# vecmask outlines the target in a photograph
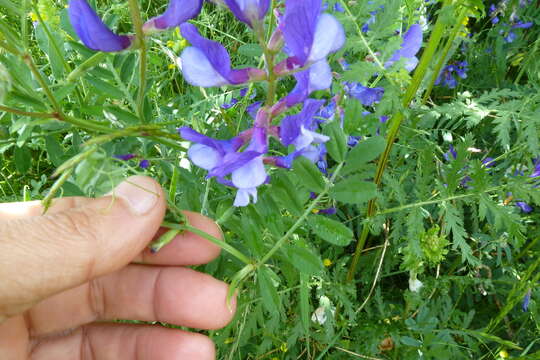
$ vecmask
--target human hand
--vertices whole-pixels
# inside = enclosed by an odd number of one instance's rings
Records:
[[[160,227],[166,208],[165,197],[160,186],[149,177],[135,176],[120,184],[110,196],[94,199],[75,197],[56,200],[45,216],[39,202],[0,204],[0,360],[141,359],[215,359],[213,342],[204,335],[159,326],[107,323],[114,319],[125,319],[165,322],[194,328],[213,329],[225,326],[233,317],[235,304],[229,309],[226,304],[227,284],[183,266],[207,263],[219,255],[219,247],[191,233],[182,234],[156,254],[149,253],[147,245],[164,231]],[[191,225],[219,238],[221,234],[216,224],[202,215],[186,212]]]

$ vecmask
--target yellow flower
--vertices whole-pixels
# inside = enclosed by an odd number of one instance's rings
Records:
[[[509,355],[507,351],[505,350],[501,350],[499,353],[500,358],[501,358],[505,359],[509,357]]]
[[[171,40],[168,40],[167,42],[167,46],[169,47],[173,47],[175,44],[175,42]]]
[[[176,68],[176,65],[173,63],[172,63],[168,65],[168,67],[171,71],[172,70]]]
[[[37,22],[39,20],[36,14],[32,12],[30,12],[29,15],[32,21],[33,22]]]
[[[326,257],[323,261],[323,265],[326,267],[330,267],[333,264],[331,260],[327,258]]]

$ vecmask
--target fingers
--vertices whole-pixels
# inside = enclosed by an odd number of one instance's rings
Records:
[[[0,311],[0,315],[11,316],[21,312],[43,298],[81,284],[89,280],[116,270],[124,266],[137,256],[151,240],[161,224],[165,211],[165,200],[160,186],[153,180],[147,177],[135,176],[120,184],[111,196],[95,199],[75,198],[75,207],[45,215],[14,219],[0,224]]]
[[[32,308],[27,315],[31,336],[41,336],[61,331],[91,322],[116,319],[128,319],[146,321],[158,321],[195,328],[208,329],[215,329],[223,327],[230,322],[234,314],[236,303],[233,298],[230,309],[226,304],[227,284],[217,280],[210,276],[187,268],[155,267],[140,265],[131,265],[115,273],[95,280],[90,283],[67,291],[45,300]]]
[[[67,336],[48,340],[37,344],[32,351],[29,360],[55,360],[60,359],[81,360],[85,359],[96,360],[106,359],[125,360],[167,360],[171,359],[186,360],[215,360],[215,352],[214,345],[210,339],[205,336],[175,329],[171,329],[155,326],[115,325],[106,325],[102,324],[86,326]]]
[[[177,237],[169,244],[163,248],[157,253],[152,253],[147,247],[132,261],[137,262],[160,265],[198,265],[208,263],[217,257],[220,252],[219,246],[199,236],[189,232],[185,232]],[[43,211],[42,205],[40,201],[29,201],[31,202],[11,203],[0,204],[0,221],[19,219],[42,215]],[[221,231],[214,221],[197,213],[186,211],[184,213],[188,219],[189,224],[217,238],[221,238]],[[47,213],[52,214],[60,213],[64,211],[82,206],[89,200],[87,198],[79,197],[67,197],[55,201]],[[154,238],[154,240],[163,234],[166,230],[161,228]]]
[[[186,232],[175,237],[175,239],[164,247],[157,253],[152,253],[147,247],[134,261],[148,264],[165,265],[198,265],[208,263],[217,257],[220,253],[220,247],[209,241],[201,237],[190,232]],[[215,222],[205,216],[192,212],[186,211],[184,212],[190,225],[203,231],[216,238],[222,239],[221,231]],[[162,229],[156,234],[156,239],[166,231]]]

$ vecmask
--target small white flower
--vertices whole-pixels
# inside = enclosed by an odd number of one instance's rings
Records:
[[[409,278],[409,287],[410,291],[415,292],[419,292],[419,290],[423,287],[423,283],[419,280],[418,280],[415,275],[414,279],[413,277]]]

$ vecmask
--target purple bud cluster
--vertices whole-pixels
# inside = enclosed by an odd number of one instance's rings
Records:
[[[444,67],[435,82],[435,85],[442,85],[454,90],[458,83],[458,78],[464,79],[467,78],[468,66],[469,66],[467,61],[461,61],[448,65]]]
[[[511,43],[515,41],[517,37],[516,29],[527,29],[533,26],[533,22],[530,21],[526,22],[520,20],[516,12],[517,11],[512,11],[509,17],[509,23],[501,22],[500,16],[504,14],[507,9],[507,5],[508,5],[506,1],[502,1],[499,5],[491,4],[488,10],[489,15],[491,23],[495,25],[501,23],[499,33],[503,38],[506,43]],[[520,7],[526,6],[525,1],[523,5],[520,2]]]

